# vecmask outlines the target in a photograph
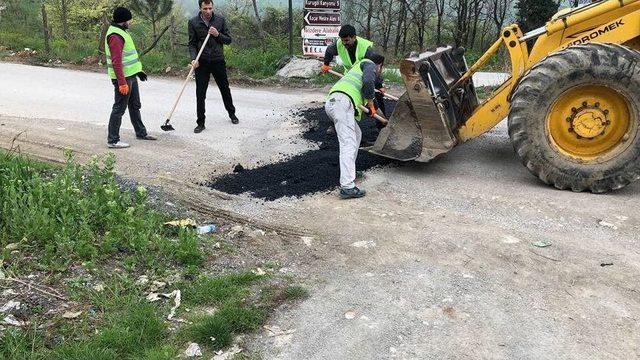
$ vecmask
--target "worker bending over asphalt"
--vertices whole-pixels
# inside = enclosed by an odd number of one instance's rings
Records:
[[[377,55],[373,50],[374,43],[364,38],[357,36],[356,29],[351,25],[348,24],[341,27],[339,34],[339,39],[334,43],[328,46],[325,52],[323,65],[321,67],[321,72],[326,73],[331,69],[330,64],[337,55],[340,58],[345,68],[345,74],[352,68],[353,64],[357,63],[365,59],[370,59]],[[376,93],[375,97],[377,105],[382,111],[383,114],[386,114],[383,93]],[[381,75],[375,85],[384,93],[383,80]],[[383,127],[382,123],[376,122],[376,125],[379,129]],[[334,128],[330,127],[328,132],[332,133]]]
[[[362,117],[362,112],[360,105],[367,106],[371,115],[375,114],[376,110],[373,100],[375,92],[375,84],[381,73],[384,57],[379,55],[373,55],[371,59],[364,59],[357,63],[331,88],[329,96],[325,104],[325,111],[334,123],[339,142],[340,184],[340,195],[341,199],[359,198],[365,196],[365,191],[357,188],[355,184],[356,174],[356,160],[362,137],[362,133],[357,123]]]

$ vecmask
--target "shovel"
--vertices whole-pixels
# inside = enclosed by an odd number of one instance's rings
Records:
[[[195,69],[192,63],[191,68],[185,80],[174,104],[168,115],[166,120],[160,128],[164,131],[172,131],[176,129],[170,124],[170,120],[174,112],[185,89],[187,84]],[[211,35],[208,33],[199,51],[195,60],[197,63]]]

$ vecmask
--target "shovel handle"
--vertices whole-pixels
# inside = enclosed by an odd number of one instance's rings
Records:
[[[179,92],[176,100],[166,119],[165,125],[168,124],[176,108],[189,80],[193,73],[195,69],[192,62],[190,70]],[[194,61],[198,61],[201,56],[206,45],[207,44],[211,34],[207,33],[207,35]]]
[[[388,124],[388,120],[377,114],[376,114],[372,116],[383,124],[386,125]],[[362,105],[359,105],[359,108],[366,113],[369,114],[370,112],[368,108]]]
[[[383,95],[383,96],[395,101],[399,101],[399,98],[385,92],[383,93],[381,92],[377,89],[375,89],[376,92],[384,94]],[[344,75],[340,73],[333,70],[329,70],[328,72],[341,78],[344,76]]]

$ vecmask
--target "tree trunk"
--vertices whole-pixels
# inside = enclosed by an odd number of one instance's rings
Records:
[[[170,41],[171,43],[171,51],[175,56],[177,44],[177,29],[175,20],[175,16],[172,16],[170,21],[171,31],[170,35],[171,35]]]
[[[366,24],[365,35],[367,39],[371,39],[371,26],[373,14],[373,0],[369,0],[368,5],[369,5],[367,11],[367,19]]]
[[[399,47],[402,35],[403,25],[405,21],[406,17],[406,5],[405,1],[402,1],[402,2],[399,14],[399,18],[396,29],[396,35],[394,45],[394,53],[397,57],[399,51]]]
[[[103,54],[105,53],[104,47],[105,42],[106,34],[110,25],[110,22],[107,16],[107,14],[103,14],[102,16],[101,23],[101,28],[99,37],[97,43],[97,47],[98,53]]]
[[[254,8],[254,14],[256,18],[258,30],[258,33],[261,38],[264,38],[264,34],[262,26],[262,21],[260,17],[257,2],[257,0],[252,0],[253,10]]]
[[[66,41],[70,38],[68,28],[68,5],[67,0],[61,0],[61,17],[62,27],[63,37]]]
[[[139,55],[141,58],[155,48],[161,38],[170,27],[170,25],[167,25],[160,33],[157,38],[155,38],[151,45],[145,49],[140,52]]]
[[[157,33],[156,20],[157,19],[153,18],[151,20],[152,25],[153,39],[156,40],[158,38]]]
[[[42,3],[41,8],[42,17],[43,23],[43,29],[45,53],[49,54],[51,50],[50,45],[50,39],[49,26],[47,14],[46,9],[44,3]]]

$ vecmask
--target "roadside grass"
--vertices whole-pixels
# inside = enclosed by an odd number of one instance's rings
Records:
[[[279,276],[249,272],[214,274],[205,274],[206,260],[213,256],[215,236],[198,236],[192,228],[173,230],[163,226],[171,215],[151,205],[148,189],[140,186],[134,189],[123,189],[113,171],[114,157],[94,158],[86,165],[79,165],[69,152],[64,166],[56,166],[29,159],[13,152],[0,152],[0,240],[0,285],[11,285],[15,279],[64,294],[64,300],[46,299],[37,304],[30,303],[35,293],[26,287],[16,293],[30,298],[19,298],[28,316],[29,325],[19,328],[9,327],[0,333],[0,359],[175,359],[193,340],[201,345],[205,356],[232,344],[236,335],[257,330],[266,322],[270,313],[281,304],[304,298],[306,290]],[[181,289],[182,303],[175,316],[187,319],[188,323],[168,321],[166,317],[173,305],[173,300],[150,302],[145,297],[151,292],[168,293]],[[151,289],[152,279],[166,281],[158,289]],[[70,318],[62,316],[63,311],[80,312]],[[148,276],[149,282],[140,282],[141,275]],[[262,296],[264,291],[277,296]],[[205,309],[217,309],[208,315]]]

